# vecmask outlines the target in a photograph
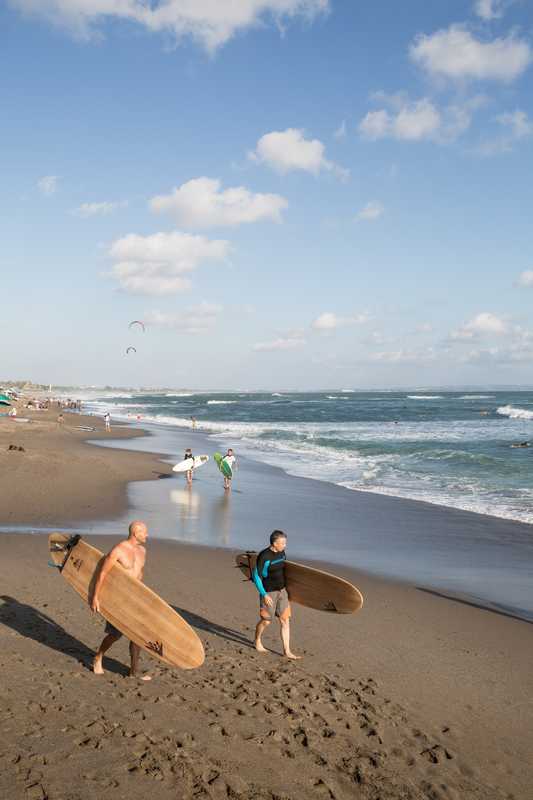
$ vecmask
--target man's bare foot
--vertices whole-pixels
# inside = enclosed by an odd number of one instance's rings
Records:
[[[104,672],[102,664],[102,657],[100,656],[95,656],[95,657],[93,661],[93,673],[97,675],[101,675],[105,673]]]
[[[261,642],[257,641],[255,643],[255,648],[258,652],[262,653],[266,653],[267,651],[265,647],[263,646]]]
[[[285,657],[292,660],[299,660],[303,657],[302,656],[294,654],[290,651],[284,653]]]
[[[144,681],[149,681],[153,678],[149,675],[140,675],[133,673],[129,672],[129,677],[137,678],[138,679]]]

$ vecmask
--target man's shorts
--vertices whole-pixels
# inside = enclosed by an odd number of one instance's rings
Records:
[[[290,616],[290,605],[288,595],[286,589],[282,589],[282,590],[266,593],[271,599],[273,604],[272,606],[268,606],[265,601],[265,596],[260,596],[260,611],[266,611],[268,614],[270,619],[272,620],[274,616],[281,617],[289,608],[289,613],[284,616]]]
[[[110,634],[114,636],[116,639],[120,638],[124,635],[123,634],[109,622],[106,621],[105,632],[106,635]]]

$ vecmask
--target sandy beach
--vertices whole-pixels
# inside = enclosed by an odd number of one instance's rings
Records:
[[[77,520],[113,518],[127,509],[126,482],[156,478],[170,471],[156,456],[141,455],[118,447],[111,451],[84,445],[87,438],[96,441],[112,437],[115,442],[134,438],[144,434],[127,425],[114,424],[111,432],[106,432],[102,419],[77,413],[63,412],[64,420],[60,426],[57,421],[59,410],[39,411],[25,408],[20,402],[17,416],[30,419],[30,423],[15,422],[4,415],[0,416],[0,467],[2,474],[0,501],[2,524],[49,526],[68,525]],[[79,426],[96,429],[91,431],[80,430]]]
[[[192,673],[171,670],[143,655],[143,666],[154,678],[149,684],[127,677],[127,644],[122,640],[110,652],[104,677],[95,677],[89,668],[104,627],[54,569],[48,568],[44,534],[2,533],[0,624],[2,687],[0,694],[0,796],[38,800],[81,800],[111,796],[115,798],[253,798],[262,799],[339,798],[528,800],[533,773],[530,760],[533,637],[531,623],[429,591],[337,566],[322,565],[353,581],[365,595],[365,609],[351,617],[337,617],[294,606],[293,647],[304,659],[294,664],[283,659],[275,625],[265,636],[268,654],[259,656],[250,644],[257,615],[257,593],[233,567],[233,550],[150,539],[145,580],[194,626],[206,647],[206,665]],[[87,433],[73,430],[75,425],[102,425],[92,418],[66,414],[63,428],[40,414],[32,426],[0,420],[2,472],[2,527],[88,526],[93,533],[105,528],[97,519],[121,522],[128,517],[127,481],[154,478],[153,488],[171,468],[154,454],[93,447],[84,443]],[[89,535],[87,540],[106,551],[117,538]],[[140,433],[121,426],[112,437],[129,437]],[[203,523],[218,528],[222,515]],[[11,443],[25,447],[24,452],[6,450]]]

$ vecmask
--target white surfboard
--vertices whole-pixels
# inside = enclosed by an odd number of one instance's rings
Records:
[[[173,471],[179,473],[187,472],[192,469],[196,469],[206,463],[209,459],[209,455],[200,455],[195,457],[192,459],[186,459],[178,463],[173,467]]]

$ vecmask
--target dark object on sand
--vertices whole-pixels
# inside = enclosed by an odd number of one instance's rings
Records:
[[[8,448],[8,451],[16,451],[25,452],[25,448],[21,446],[13,445],[15,444],[10,444]]]

